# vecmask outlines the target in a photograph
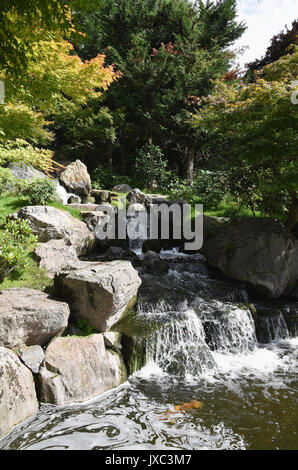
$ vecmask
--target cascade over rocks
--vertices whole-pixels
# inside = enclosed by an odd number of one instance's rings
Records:
[[[112,351],[106,349],[103,334],[95,334],[88,337],[70,337],[58,338],[51,342],[46,351],[44,365],[40,368],[39,379],[40,397],[42,402],[51,403],[59,405],[86,400],[98,395],[110,389],[118,386],[126,380],[126,372],[125,367],[119,355]]]
[[[283,294],[288,286],[298,280],[298,241],[292,234],[288,233],[282,223],[270,219],[238,218],[225,225],[216,235],[210,238],[204,246],[203,251],[211,265],[219,269],[227,276],[233,279],[248,282],[259,294],[269,298],[277,298]]]
[[[75,194],[81,197],[87,197],[91,189],[91,179],[86,166],[80,160],[76,160],[76,161],[67,166],[65,170],[59,174],[59,178],[60,182],[67,190],[67,191]]]
[[[81,319],[86,320],[95,329],[101,332],[110,330],[113,324],[119,320],[122,316],[134,306],[137,294],[141,281],[136,270],[129,261],[113,261],[109,263],[95,262],[81,262],[80,267],[72,271],[66,271],[61,273],[55,277],[55,292],[70,303],[71,315],[73,319],[77,320]]]
[[[0,407],[0,438],[4,435],[14,426],[20,423],[35,414],[38,409],[38,402],[36,396],[35,387],[33,377],[30,371],[18,358],[12,351],[3,347],[0,347]]]
[[[62,334],[67,326],[70,312],[69,307],[66,303],[52,299],[48,294],[34,289],[22,288],[13,288],[0,291],[0,338],[6,347],[12,348],[24,344],[28,346],[33,345],[45,345],[54,337]]]
[[[46,206],[26,206],[21,209],[10,217],[15,219],[18,218],[27,220],[31,227],[34,234],[38,236],[38,242],[45,243],[53,239],[61,239],[65,240],[66,245],[71,246],[75,249],[78,255],[88,254],[94,246],[96,242],[94,235],[88,228],[85,223],[71,216],[68,212],[56,209],[57,208]]]

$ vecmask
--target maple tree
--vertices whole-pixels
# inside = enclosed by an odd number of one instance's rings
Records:
[[[194,125],[198,132],[205,130],[213,141],[218,143],[222,161],[222,167],[226,169],[230,177],[231,187],[236,189],[246,202],[250,196],[250,203],[263,213],[273,216],[283,214],[286,220],[287,228],[291,231],[298,222],[298,183],[297,128],[298,108],[292,101],[293,83],[298,77],[298,47],[294,46],[293,51],[265,67],[262,71],[262,78],[258,78],[255,83],[246,84],[240,80],[229,82],[219,79],[215,84],[215,92],[207,98],[202,100],[202,109],[193,118]]]

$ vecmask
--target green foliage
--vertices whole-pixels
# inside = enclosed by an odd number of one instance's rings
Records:
[[[21,139],[17,139],[13,141],[8,140],[0,143],[0,165],[7,164],[22,164],[31,165],[36,168],[46,173],[51,170],[52,166],[52,151],[36,147],[25,141]]]
[[[253,212],[260,211],[265,215],[280,216],[287,220],[287,228],[291,231],[298,221],[298,191],[297,128],[298,108],[291,102],[291,95],[293,91],[292,84],[298,77],[298,49],[296,45],[293,52],[265,67],[263,71],[263,77],[248,85],[238,81],[231,83],[217,80],[214,94],[203,102],[204,106],[194,118],[194,125],[200,133],[203,130],[213,136],[218,135],[216,141],[220,148],[215,150],[221,154],[221,164],[228,177],[227,185]]]
[[[37,237],[32,234],[32,230],[27,222],[23,220],[12,220],[7,222],[2,232],[0,232],[0,283],[8,276],[18,277],[23,270],[28,266],[28,255],[33,250],[37,243]]]
[[[139,150],[136,160],[136,164],[135,177],[137,182],[140,186],[148,189],[152,189],[154,187],[161,187],[165,181],[166,177],[166,169],[167,163],[161,150],[158,146],[148,144]]]
[[[15,187],[13,186],[16,184],[16,180],[14,176],[12,174],[9,168],[4,168],[0,166],[0,195],[6,190],[11,187]]]
[[[128,184],[133,186],[133,179],[127,176],[121,176],[117,174],[114,170],[100,166],[99,166],[91,173],[92,185],[93,189],[100,189],[111,190],[115,186],[119,184]]]
[[[24,181],[22,184],[22,189],[21,189],[23,196],[25,196],[28,201],[28,205],[47,205],[50,201],[54,199],[55,189],[55,185],[54,181],[48,178],[35,178],[31,181]]]
[[[216,208],[222,200],[225,194],[225,175],[222,173],[200,170],[196,174],[194,178],[193,185],[190,186],[186,180],[180,180],[173,184],[170,191],[170,197],[174,199],[183,199],[190,203],[198,203],[203,204],[205,208],[212,209]]]
[[[79,11],[74,15],[75,23],[87,36],[76,45],[76,50],[82,59],[90,59],[101,51],[105,51],[108,63],[113,64],[122,74],[121,79],[112,85],[105,97],[105,103],[113,116],[116,135],[116,140],[112,149],[114,162],[122,170],[133,171],[138,150],[148,142],[152,142],[161,148],[172,169],[185,165],[184,157],[185,149],[193,146],[194,132],[188,121],[193,111],[197,109],[199,96],[208,94],[213,87],[209,79],[219,77],[228,70],[232,55],[225,49],[241,35],[245,28],[236,21],[236,0],[223,0],[216,2],[193,2],[189,0],[121,0],[114,1],[104,0],[101,10],[85,14]]]
[[[19,272],[17,278],[13,276],[6,277],[1,284],[1,289],[16,288],[29,288],[36,289],[50,293],[53,293],[53,280],[49,278],[46,270],[39,267],[39,262],[35,258],[34,254],[30,253],[28,256],[28,262],[25,269],[21,272]]]
[[[249,81],[255,81],[257,75],[262,75],[262,70],[265,66],[274,62],[281,58],[281,57],[293,52],[293,44],[298,44],[298,20],[293,21],[291,29],[290,30],[287,26],[285,31],[283,31],[276,35],[271,39],[271,43],[266,52],[264,57],[248,64],[247,65],[248,70],[246,74],[245,79]]]
[[[82,330],[81,335],[82,336],[89,336],[95,333],[95,331],[93,327],[89,324],[88,320],[84,319],[80,319],[77,324],[80,329]]]

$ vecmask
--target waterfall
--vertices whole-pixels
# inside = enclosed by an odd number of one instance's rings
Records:
[[[209,307],[209,311],[205,317],[204,328],[205,326],[209,347],[213,350],[218,350],[222,352],[239,354],[240,353],[247,353],[253,350],[257,347],[257,341],[254,321],[249,308],[225,304],[215,301],[210,303],[213,304],[218,308],[216,310]],[[214,315],[214,310],[218,314]]]
[[[254,319],[249,306],[230,304],[218,301],[201,299],[200,303],[193,308],[189,307],[186,302],[173,307],[173,305],[163,301],[156,304],[147,303],[140,305],[138,314],[134,316],[135,325],[132,329],[138,333],[134,335],[132,348],[133,366],[131,372],[135,372],[144,366],[156,366],[155,370],[178,377],[197,377],[206,373],[216,373],[227,360],[230,366],[241,358],[259,357],[261,353],[261,347],[258,343]],[[262,324],[263,337],[270,335],[270,341],[289,338],[289,333],[282,313],[278,315],[261,318]],[[125,324],[131,323],[126,320]]]
[[[258,338],[261,343],[269,343],[289,338],[290,336],[288,328],[285,320],[283,314],[279,312],[275,314],[266,316],[260,316],[258,319]]]
[[[160,317],[164,317],[162,320],[162,326],[154,331],[146,340],[146,361],[147,363],[152,361],[166,373],[178,376],[192,375],[196,375],[214,368],[215,364],[210,350],[205,341],[205,332],[202,322],[193,310],[190,309],[184,312],[163,312],[155,313],[156,321],[160,321]]]

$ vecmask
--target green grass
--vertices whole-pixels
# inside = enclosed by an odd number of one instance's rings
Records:
[[[14,195],[10,195],[9,193],[5,193],[1,195],[0,196],[0,225],[2,225],[5,221],[5,220],[8,215],[17,211],[26,205],[26,198],[22,196],[18,197]]]
[[[53,201],[52,201],[47,204],[47,205],[63,211],[65,211],[67,212],[75,218],[81,220],[82,220],[81,212],[79,210],[69,207],[66,206],[59,202]]]
[[[39,264],[35,257],[34,253],[31,253],[29,257],[29,263],[25,270],[17,278],[12,275],[4,280],[0,285],[0,289],[5,289],[9,288],[22,287],[32,288],[44,291],[51,291],[53,287],[53,281],[49,278],[45,269],[39,268]],[[11,195],[8,193],[0,194],[0,228],[5,222],[5,220],[8,215],[17,211],[28,204],[28,202],[26,198],[22,196]],[[81,215],[80,211],[67,207],[60,203],[56,202],[51,202],[47,205],[69,212],[74,217],[81,220]]]
[[[0,195],[0,226],[4,223],[6,218],[8,215],[17,211],[28,204],[27,198],[22,196],[10,195],[9,193],[5,193]],[[82,220],[81,214],[79,210],[69,207],[63,205],[62,203],[54,201],[50,201],[47,205],[55,208],[61,210],[66,211],[72,215],[75,218]]]
[[[43,291],[51,292],[53,288],[53,280],[49,278],[45,269],[39,268],[38,262],[35,258],[32,252],[29,257],[29,264],[23,272],[17,279],[13,278],[13,276],[5,278],[4,280],[0,285],[0,289],[17,288],[15,287],[24,288],[30,288],[37,289]]]

